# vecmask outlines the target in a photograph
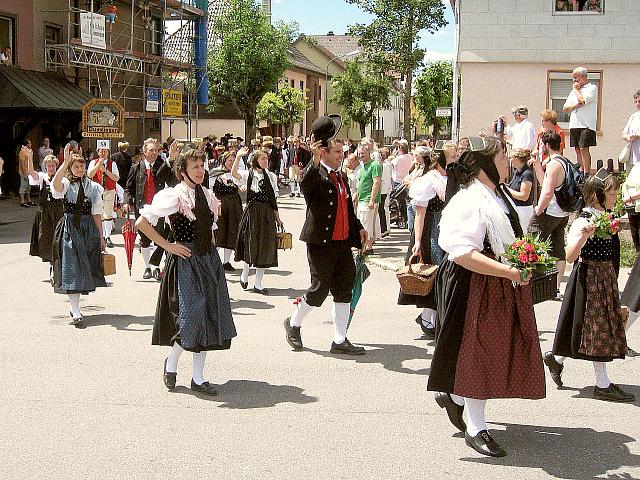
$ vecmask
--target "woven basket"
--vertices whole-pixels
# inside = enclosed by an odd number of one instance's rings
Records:
[[[401,291],[405,294],[410,295],[425,296],[429,294],[433,288],[436,278],[438,266],[434,265],[419,263],[415,264],[411,263],[416,256],[414,255],[410,257],[408,265],[402,267],[396,272],[396,276],[399,282]]]
[[[558,270],[553,269],[543,273],[534,273],[530,283],[531,285],[533,305],[546,301],[555,299],[556,295]]]
[[[277,249],[285,250],[288,249],[292,249],[292,234],[283,230],[276,233],[277,245]]]

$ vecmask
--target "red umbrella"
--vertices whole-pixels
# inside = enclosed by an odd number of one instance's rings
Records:
[[[127,219],[122,228],[122,234],[124,239],[124,243],[127,259],[128,266],[130,275],[131,276],[132,261],[134,246],[135,248],[136,233],[133,227],[133,225],[127,214]]]

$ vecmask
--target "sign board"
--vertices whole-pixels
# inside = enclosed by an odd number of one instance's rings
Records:
[[[182,91],[176,90],[167,89],[163,89],[163,116],[182,116]]]
[[[82,136],[85,138],[124,138],[124,109],[116,100],[108,99],[92,99],[83,106],[82,125]]]
[[[102,139],[98,139],[97,142],[96,150],[102,149],[106,149],[111,150],[111,149],[110,145],[111,141],[107,139],[108,140]]]
[[[451,117],[452,115],[452,108],[450,107],[439,107],[437,108],[436,109],[436,117]]]
[[[106,40],[105,17],[99,14],[90,12],[80,12],[80,21],[81,41],[83,45],[104,49],[106,48]]]
[[[159,112],[160,96],[160,89],[156,88],[147,88],[146,93],[146,105],[145,110],[151,112]]]

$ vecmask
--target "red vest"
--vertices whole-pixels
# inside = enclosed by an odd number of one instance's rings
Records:
[[[115,190],[116,186],[116,181],[112,179],[102,172],[98,170],[91,180],[103,186],[104,190]],[[107,163],[106,168],[107,171],[112,172],[112,166],[113,162],[110,158]],[[102,160],[99,159],[95,161],[101,162]]]
[[[343,180],[341,172],[330,172],[330,178],[338,190],[337,192],[338,201],[336,215],[336,220],[332,237],[332,240],[349,240],[349,223],[347,202],[349,201],[347,194],[346,186]]]

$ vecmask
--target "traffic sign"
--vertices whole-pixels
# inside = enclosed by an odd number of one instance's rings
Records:
[[[437,108],[436,109],[436,117],[451,117],[452,115],[452,108],[450,107],[439,107]]]

